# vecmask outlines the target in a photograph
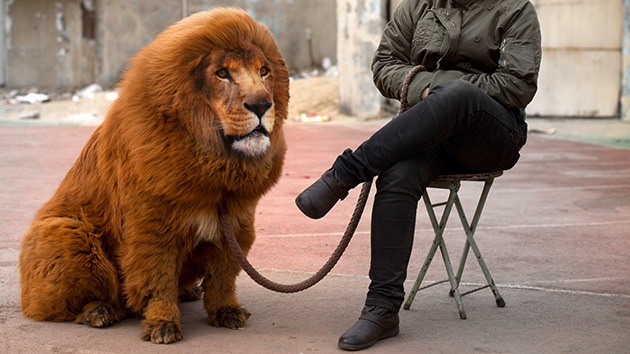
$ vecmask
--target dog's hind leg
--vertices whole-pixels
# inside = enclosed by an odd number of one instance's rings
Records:
[[[179,293],[178,298],[180,302],[189,302],[198,300],[202,298],[203,294],[200,283],[203,274],[199,269],[199,267],[194,257],[190,256],[184,264],[179,281]]]
[[[38,320],[63,321],[74,321],[95,327],[103,327],[111,324],[123,317],[123,312],[119,310],[119,284],[117,272],[103,250],[101,236],[94,233],[94,228],[88,221],[67,217],[50,217],[36,220],[23,239],[19,263],[21,278],[21,306],[25,315]]]

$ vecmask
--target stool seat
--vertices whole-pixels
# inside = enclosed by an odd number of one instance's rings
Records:
[[[430,183],[422,198],[433,227],[435,235],[432,245],[407,299],[403,307],[405,311],[409,309],[418,291],[449,281],[450,285],[449,295],[454,297],[458,310],[461,319],[466,319],[466,315],[461,298],[465,295],[490,287],[498,307],[504,307],[505,303],[498,290],[474,238],[475,231],[483,210],[487,198],[494,179],[502,175],[504,171],[495,171],[482,173],[462,174],[448,174],[437,177]],[[453,270],[443,234],[453,206],[456,208],[463,228],[466,235],[466,239],[456,274]],[[463,293],[460,292],[459,286],[470,248],[472,249],[488,284]],[[483,189],[479,197],[472,221],[468,222],[458,194],[462,182],[484,182]],[[423,280],[438,248],[442,256],[447,273],[448,279],[421,286]],[[429,194],[429,188],[446,189],[450,191],[446,202],[432,203]],[[435,213],[435,208],[444,206],[439,223]]]
[[[434,181],[449,181],[453,182],[470,181],[484,181],[490,178],[495,178],[500,177],[503,173],[503,171],[495,171],[493,172],[472,173],[468,174],[446,174],[438,176]]]

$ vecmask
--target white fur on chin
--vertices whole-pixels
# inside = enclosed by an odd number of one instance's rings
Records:
[[[235,140],[232,144],[232,149],[244,155],[252,157],[258,157],[264,155],[267,151],[271,144],[270,140],[268,136],[263,134],[254,134],[243,138],[239,140]]]

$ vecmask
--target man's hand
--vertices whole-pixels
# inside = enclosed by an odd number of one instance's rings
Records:
[[[421,101],[425,99],[428,95],[430,90],[430,88],[428,87],[424,89],[421,94],[420,99]]]

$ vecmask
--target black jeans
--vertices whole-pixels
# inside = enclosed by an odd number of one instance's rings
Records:
[[[372,212],[370,285],[365,305],[378,305],[397,313],[404,300],[404,286],[413,240],[418,202],[431,180],[443,173],[485,172],[511,169],[520,157],[519,150],[525,144],[527,127],[524,120],[524,112],[520,109],[506,109],[475,86],[462,80],[455,80],[432,90],[428,97],[391,121],[376,132],[353,152],[348,149],[332,164],[337,176],[349,189],[378,175],[376,183],[377,191]]]

